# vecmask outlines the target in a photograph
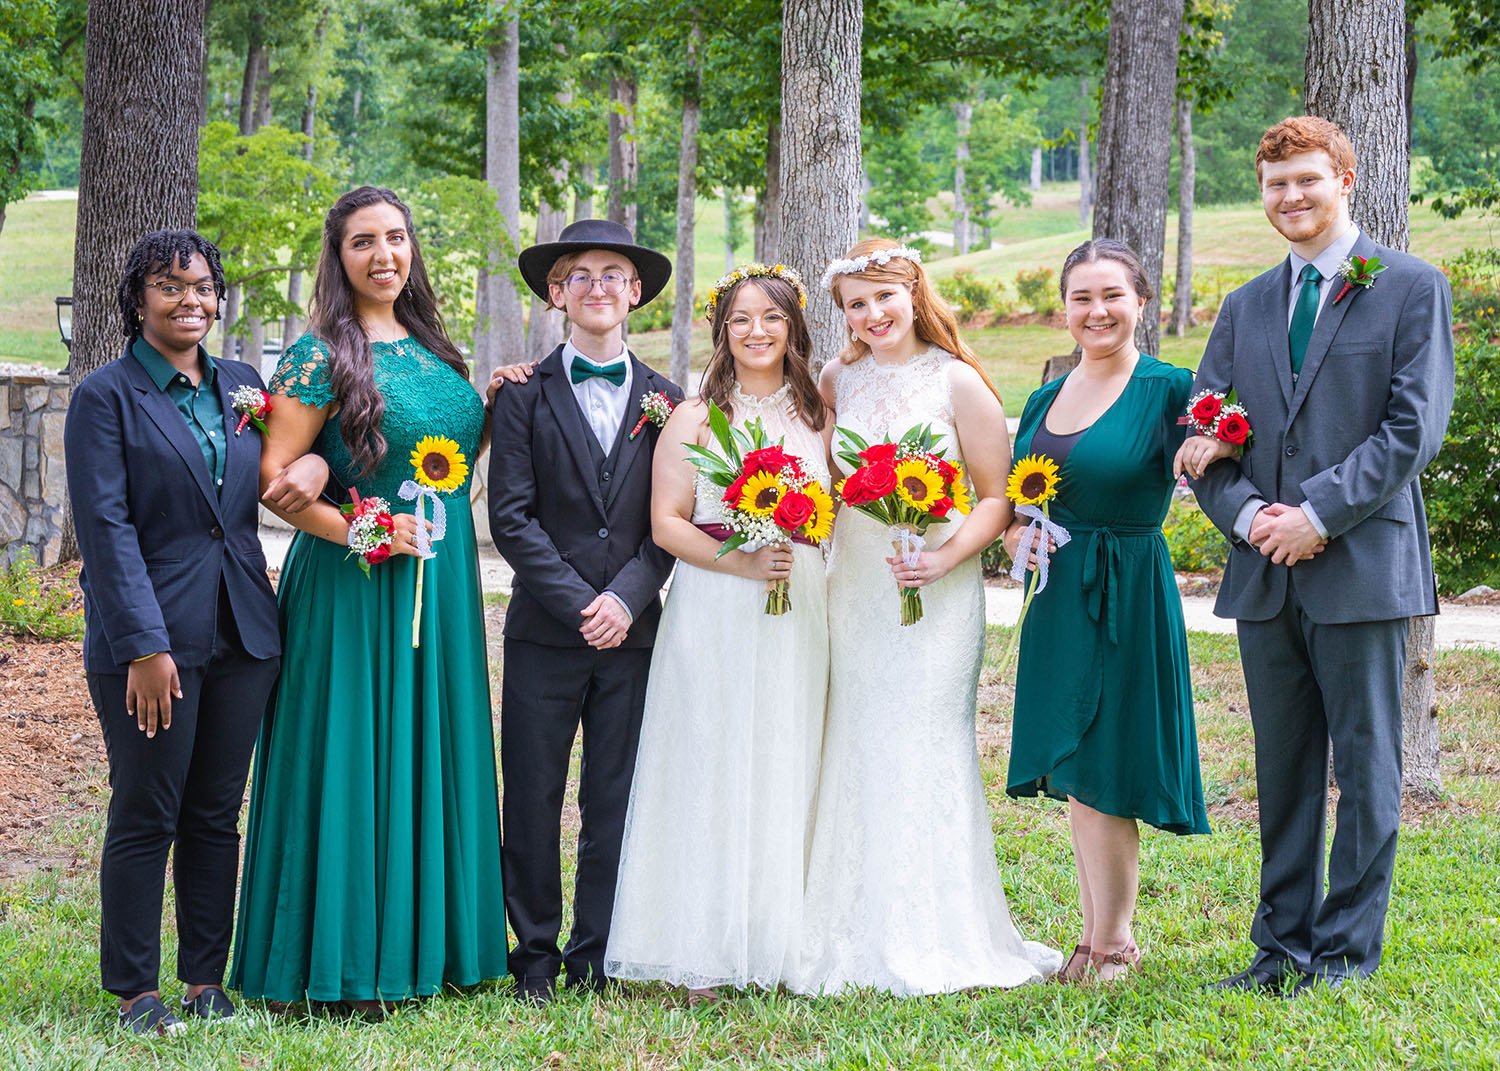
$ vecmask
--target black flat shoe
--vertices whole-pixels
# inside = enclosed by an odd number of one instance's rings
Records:
[[[1349,976],[1332,974],[1307,974],[1300,977],[1283,995],[1288,999],[1295,999],[1318,989],[1330,992],[1340,989],[1346,982],[1350,981]]]
[[[1269,972],[1252,968],[1208,984],[1205,988],[1212,991],[1279,992],[1286,986],[1299,980],[1302,976],[1295,968],[1288,966],[1278,972]]]
[[[531,977],[518,980],[515,999],[534,1007],[544,1007],[552,1003],[555,995],[556,979],[552,977]]]
[[[184,997],[180,1002],[184,1015],[207,1020],[230,1019],[236,1014],[235,1006],[222,989],[215,987],[205,988],[197,997],[190,1000]]]
[[[136,1000],[129,1011],[121,1011],[118,1016],[121,1027],[133,1034],[140,1036],[170,1037],[187,1030],[187,1025],[179,1019],[155,995],[147,995]]]

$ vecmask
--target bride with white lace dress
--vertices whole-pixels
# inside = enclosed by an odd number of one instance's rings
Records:
[[[716,448],[708,426],[708,400],[716,401],[738,428],[755,418],[827,488],[827,438],[833,428],[806,362],[811,343],[802,310],[802,283],[789,269],[754,266],[727,275],[709,295],[714,346],[700,396],[677,407],[662,432],[653,470],[652,538],[678,560],[654,649],[605,963],[610,978],[662,980],[687,987],[693,1000],[710,999],[713,986],[779,985],[794,965],[801,927],[808,823],[816,785],[828,672],[828,632],[823,550],[800,543],[734,551],[716,560],[725,531],[709,534],[719,523],[720,489],[695,474],[682,441]],[[766,614],[767,581],[790,578],[790,610],[778,617]]]
[[[851,328],[848,349],[824,368],[820,386],[839,423],[872,442],[896,438],[917,424],[930,424],[949,460],[962,461],[974,486],[975,508],[928,529],[925,548],[910,565],[895,556],[887,529],[851,508],[839,512],[829,565],[830,689],[806,889],[800,956],[789,983],[800,993],[827,993],[865,986],[901,995],[937,993],[982,986],[1013,986],[1050,976],[1062,964],[1059,952],[1022,939],[1010,917],[995,858],[995,846],[975,744],[976,693],[984,651],[984,597],[977,555],[1004,530],[1013,513],[1002,492],[1010,461],[1009,439],[998,395],[958,336],[955,322],[930,285],[915,253],[887,240],[863,241],[824,275]],[[925,616],[914,625],[901,626],[897,584],[921,589]]]

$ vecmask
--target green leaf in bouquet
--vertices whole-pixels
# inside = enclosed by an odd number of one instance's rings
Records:
[[[725,452],[727,459],[736,468],[740,467],[741,458],[728,417],[716,403],[711,401],[709,409],[709,418],[710,430]]]
[[[723,557],[727,554],[741,547],[748,541],[748,537],[742,533],[735,533],[724,542],[715,556],[715,560]]]
[[[722,457],[711,450],[698,444],[685,442],[683,445],[690,455],[688,459],[703,475],[716,485],[726,487],[732,483],[736,475],[735,470],[731,469]]]
[[[837,425],[835,429],[845,442],[840,445],[846,449],[851,449],[847,444],[853,444],[851,451],[856,454],[860,451],[868,448],[870,444],[857,433],[850,429]]]

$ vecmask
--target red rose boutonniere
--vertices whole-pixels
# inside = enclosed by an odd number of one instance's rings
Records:
[[[247,424],[252,424],[264,435],[267,431],[264,419],[272,410],[270,395],[254,386],[244,385],[234,389],[230,394],[231,407],[240,417],[235,430],[235,435],[239,436]]]
[[[1343,284],[1333,301],[1333,305],[1337,305],[1354,287],[1369,288],[1373,286],[1377,276],[1387,270],[1388,266],[1381,263],[1379,256],[1366,257],[1350,256],[1339,265],[1339,275],[1343,280]]]

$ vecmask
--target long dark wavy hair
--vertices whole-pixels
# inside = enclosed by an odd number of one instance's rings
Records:
[[[808,365],[813,343],[797,291],[790,283],[773,276],[759,276],[741,280],[718,299],[711,325],[713,350],[702,378],[700,396],[704,402],[715,402],[732,420],[733,416],[733,394],[736,381],[733,355],[730,349],[730,336],[726,326],[736,295],[741,287],[752,285],[758,287],[788,318],[787,347],[783,359],[783,376],[791,386],[790,392],[798,417],[820,432],[826,423],[827,410]]]
[[[361,475],[368,475],[382,462],[388,447],[380,429],[385,403],[374,382],[372,349],[356,311],[354,290],[343,267],[340,252],[348,217],[359,209],[386,203],[401,211],[410,244],[409,275],[393,306],[396,318],[416,340],[467,380],[470,372],[462,356],[447,334],[425,267],[408,207],[389,189],[364,185],[341,196],[330,210],[324,224],[322,246],[309,313],[310,330],[329,346],[329,378],[339,404],[340,434]]]

